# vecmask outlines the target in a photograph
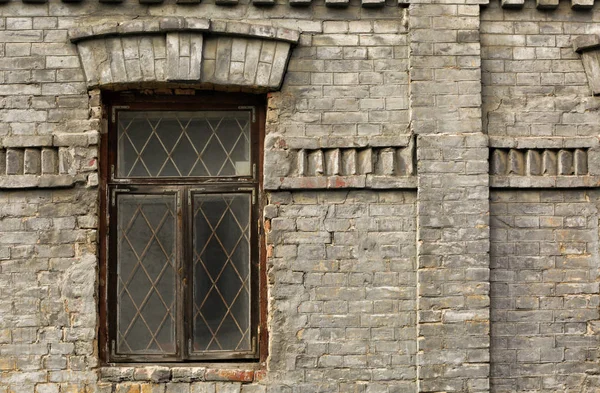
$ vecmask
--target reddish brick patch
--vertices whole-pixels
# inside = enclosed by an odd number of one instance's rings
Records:
[[[254,378],[254,371],[248,370],[236,370],[214,369],[207,369],[205,375],[205,381],[225,381],[248,382],[252,382]]]

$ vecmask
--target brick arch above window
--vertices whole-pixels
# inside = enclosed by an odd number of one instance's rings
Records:
[[[85,73],[88,88],[148,83],[189,83],[199,87],[224,86],[259,92],[276,91],[281,86],[293,45],[299,41],[299,31],[256,24],[180,17],[138,19],[122,22],[83,23],[69,31],[70,41],[76,44]]]

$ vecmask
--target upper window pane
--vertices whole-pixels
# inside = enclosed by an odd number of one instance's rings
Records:
[[[180,177],[234,177],[251,175],[250,132],[251,112],[245,111],[121,111],[118,120],[118,139],[117,174],[119,178]]]

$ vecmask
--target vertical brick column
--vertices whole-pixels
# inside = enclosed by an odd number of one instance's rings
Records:
[[[417,138],[418,176],[418,387],[419,392],[489,392],[489,227],[488,152],[487,137],[482,133],[481,112],[481,89],[479,27],[479,5],[413,4],[410,8],[410,63],[411,123]]]

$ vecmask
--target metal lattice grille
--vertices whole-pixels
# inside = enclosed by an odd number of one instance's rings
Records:
[[[193,196],[194,238],[194,281],[193,352],[214,351],[246,351],[251,349],[250,324],[250,225],[251,197],[247,194],[207,194]]]
[[[196,112],[126,111],[119,114],[118,129],[118,152],[117,173],[120,178],[137,177],[141,178],[156,177],[198,177],[217,176],[222,177],[251,175],[250,154],[250,111],[208,111]]]
[[[118,220],[117,237],[117,354],[175,354],[175,316],[176,280],[175,268],[176,242],[176,196],[172,195],[119,195],[117,201]]]

